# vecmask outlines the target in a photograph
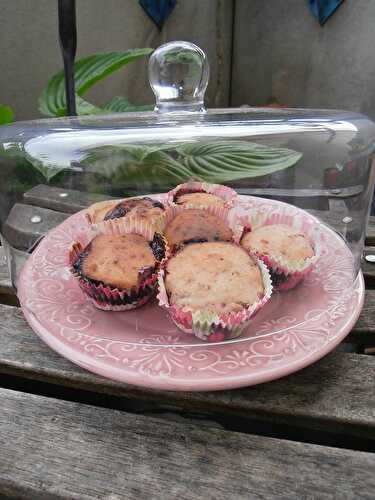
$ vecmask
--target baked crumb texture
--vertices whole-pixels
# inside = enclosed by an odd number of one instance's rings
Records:
[[[131,198],[99,203],[93,205],[87,209],[87,217],[90,223],[102,230],[108,222],[115,223],[129,219],[137,219],[141,225],[149,224],[157,231],[162,231],[165,209],[163,204],[157,200],[147,197],[141,198]]]
[[[218,341],[235,337],[241,334],[248,324],[251,317],[270,299],[272,288],[268,272],[265,266],[247,253],[244,249],[234,243],[224,242],[207,242],[186,245],[167,261],[159,273],[159,303],[168,309],[172,319],[181,330],[192,333],[205,340]]]
[[[316,258],[313,246],[308,237],[304,232],[290,226],[283,224],[272,224],[259,227],[249,232],[245,233],[241,240],[241,246],[251,253],[258,256],[269,268],[273,285],[276,290],[288,290],[300,283],[307,273],[311,271]]]
[[[99,235],[94,238],[87,247],[83,248],[80,244],[73,244],[70,255],[73,274],[77,277],[82,290],[89,295],[97,307],[107,310],[123,310],[135,308],[147,302],[154,293],[156,284],[159,262],[165,257],[166,247],[164,238],[159,234],[155,233],[153,241],[148,241],[142,236],[137,234],[115,235]]]
[[[174,189],[167,193],[167,204],[177,204],[192,208],[203,208],[209,206],[215,206],[227,209],[231,209],[238,194],[232,189],[226,186],[216,184],[212,184],[195,181],[191,181],[186,183],[178,185]]]
[[[175,250],[181,246],[188,243],[197,242],[224,241],[231,241],[233,237],[233,232],[225,220],[217,215],[205,209],[183,209],[167,222],[164,233],[169,245],[172,250]]]

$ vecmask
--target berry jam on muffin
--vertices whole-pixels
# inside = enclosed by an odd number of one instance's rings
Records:
[[[144,304],[152,296],[156,282],[156,272],[160,261],[165,255],[165,243],[163,238],[156,233],[153,241],[149,242],[143,236],[136,234],[112,235],[98,235],[84,248],[78,244],[74,244],[71,256],[72,272],[78,278],[81,288],[94,300],[94,304],[103,309],[111,309],[111,306],[118,306],[117,309],[129,309]]]
[[[143,198],[127,199],[121,201],[106,213],[103,220],[111,220],[124,217],[129,214],[137,216],[143,218],[151,218],[155,216],[161,216],[164,210],[164,207],[162,203],[156,200],[154,200],[148,197]]]
[[[241,244],[245,249],[261,258],[270,269],[273,285],[278,289],[288,289],[297,284],[303,278],[296,280],[295,273],[301,265],[310,261],[315,255],[314,250],[311,243],[305,234],[287,225],[281,224],[272,224],[259,227],[250,232],[246,233],[241,240]]]
[[[139,218],[146,221],[153,222],[161,218],[164,213],[164,207],[162,203],[149,197],[144,197],[142,198],[134,198],[119,200],[102,202],[95,204],[88,208],[88,216],[90,223],[95,224],[104,221],[113,220],[125,217],[132,216]]]
[[[245,251],[237,245],[225,242],[210,242],[187,245],[168,261],[166,269],[165,287],[171,304],[192,311],[202,310],[217,314],[241,311],[246,307],[262,299],[264,295],[264,286],[261,272],[255,260]]]
[[[192,242],[225,241],[231,241],[233,237],[233,233],[229,226],[219,217],[203,209],[186,209],[177,214],[167,225],[164,232],[166,238],[171,249],[177,249],[180,245]]]
[[[232,207],[235,199],[237,195],[235,191],[229,187],[217,184],[213,184],[196,181],[189,181],[189,182],[176,186],[175,188],[167,193],[167,203],[181,205],[191,208],[201,208],[213,206],[224,209],[228,209]]]

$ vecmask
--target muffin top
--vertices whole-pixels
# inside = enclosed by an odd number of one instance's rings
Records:
[[[97,235],[85,249],[80,260],[80,272],[82,276],[97,281],[99,281],[114,288],[130,289],[139,285],[144,277],[155,269],[156,261],[155,257],[148,241],[140,235],[134,234],[128,234],[124,235]]]
[[[165,284],[170,303],[182,307],[186,307],[189,311],[203,310],[219,314],[224,313],[238,311],[260,300],[264,294],[264,289],[262,277],[259,267],[250,255],[239,246],[228,242],[209,242],[187,245],[167,262]]]
[[[95,203],[89,207],[88,206],[87,213],[91,223],[97,223],[103,221],[106,213],[110,210],[120,202],[123,200],[108,200],[101,202]]]
[[[241,241],[241,245],[246,249],[250,251],[256,252],[260,255],[266,255],[272,257],[277,257],[292,261],[310,258],[314,256],[314,251],[306,235],[286,225],[277,224],[260,227],[244,235]]]
[[[215,195],[203,192],[196,192],[194,193],[188,193],[177,195],[175,199],[175,203],[181,205],[206,206],[219,206],[223,207],[225,203],[223,199]]]
[[[104,220],[110,220],[120,218],[131,214],[144,219],[151,219],[158,217],[163,214],[164,210],[164,206],[158,201],[152,199],[148,197],[141,198],[125,199],[121,201],[117,204],[104,215]]]
[[[159,217],[163,214],[164,210],[163,204],[148,197],[142,198],[133,198],[101,202],[93,205],[87,210],[92,223],[97,223],[106,220],[111,220],[124,217],[130,215],[134,215],[143,219],[146,219],[151,221]]]
[[[186,209],[178,214],[165,228],[165,235],[169,244],[172,248],[184,243],[195,241],[231,241],[233,235],[232,231],[224,221],[218,217],[202,209]]]

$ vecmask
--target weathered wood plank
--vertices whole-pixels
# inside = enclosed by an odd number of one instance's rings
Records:
[[[35,243],[38,238],[65,220],[69,214],[58,212],[48,209],[17,203],[12,208],[4,225],[3,232],[5,238],[13,247],[24,250],[28,250]]]
[[[14,375],[33,380],[38,380],[58,385],[151,402],[153,408],[166,409],[173,407],[183,411],[196,411],[204,414],[213,419],[217,416],[228,415],[298,426],[304,428],[321,429],[361,436],[375,436],[375,394],[373,390],[373,375],[375,367],[375,358],[367,356],[337,352],[333,353],[314,365],[286,378],[256,387],[212,393],[176,393],[152,390],[130,386],[97,376],[83,370],[51,351],[31,330],[24,319],[20,309],[8,306],[0,305],[0,373]]]
[[[366,287],[373,287],[375,284],[375,263],[368,262],[365,258],[363,258],[361,266],[363,274],[365,279]],[[366,247],[364,253],[365,256],[370,255],[374,255],[375,257],[375,247]]]
[[[4,249],[1,245],[0,247],[0,294],[10,294],[14,293],[14,290],[10,281],[8,267],[5,254]]]
[[[375,345],[375,290],[366,290],[364,305],[362,311],[358,320],[354,328],[347,338],[346,340],[350,341],[359,342],[365,344],[371,345],[371,344]]]
[[[77,190],[65,189],[43,185],[38,185],[33,188],[24,194],[24,202],[27,204],[54,210],[59,212],[74,213],[85,208],[91,204],[109,199],[112,197],[98,194],[85,193]]]
[[[375,454],[320,446],[238,433],[188,424],[175,423],[118,411],[1,389],[0,438],[2,445],[2,459],[0,465],[0,494],[22,498],[59,498],[63,499],[118,498],[136,499],[145,498],[181,499],[210,498],[220,499],[267,498],[304,498],[312,492],[316,498],[334,498],[340,491],[340,498],[372,498],[375,485]]]
[[[370,216],[368,225],[366,233],[366,245],[371,246],[375,246],[375,216]]]
[[[53,187],[43,185],[39,185],[24,194],[24,201],[27,204],[54,210],[58,212],[74,213],[90,205],[90,204],[111,198],[105,195],[84,193],[80,191]],[[328,224],[339,229],[343,229],[342,219],[343,215],[341,213],[335,213],[331,210],[321,211],[309,209],[310,213],[320,218]],[[239,189],[240,194],[251,194],[257,196],[269,194],[271,196],[286,197],[290,196],[290,191],[279,189]],[[339,199],[344,195],[341,193],[332,193],[331,190],[299,190],[298,192],[294,192],[294,196],[328,196]],[[368,245],[375,245],[375,218],[373,215],[369,220],[366,243]],[[358,188],[354,186],[349,193],[355,193]]]
[[[111,198],[112,197],[99,194],[90,193],[86,193],[76,190],[53,187],[45,185],[37,185],[24,194],[24,202],[28,204],[51,209],[62,212],[73,213],[85,208],[91,204]],[[251,189],[253,188],[238,189],[239,194],[243,194],[256,196],[281,197],[287,199],[291,197],[296,198],[326,197],[338,199],[356,195],[362,190],[362,186],[352,186],[354,187],[345,188],[339,192],[334,192],[328,189],[306,189],[290,190],[275,188]]]

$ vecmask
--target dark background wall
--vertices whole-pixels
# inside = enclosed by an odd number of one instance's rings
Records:
[[[179,0],[169,19],[161,32],[141,8],[137,0],[76,0],[78,40],[77,58],[94,53],[141,47],[155,47],[167,41],[181,39],[195,42],[205,50],[209,57],[211,69],[210,85],[208,91],[208,102],[210,106],[227,106],[229,98],[229,77],[231,64],[232,0]],[[37,99],[42,89],[52,75],[61,68],[62,64],[58,41],[57,18],[57,0],[0,0],[0,103],[11,105],[15,110],[17,119],[27,119],[38,116]],[[103,103],[116,95],[122,95],[137,103],[153,103],[153,94],[149,88],[147,76],[147,60],[143,59],[122,69],[90,90],[86,97],[96,103]]]
[[[236,0],[233,53],[233,67],[231,101],[232,105],[244,104],[262,105],[272,97],[284,105],[319,108],[339,108],[360,111],[375,117],[375,0],[346,0],[322,28],[309,11],[306,0]]]
[[[324,27],[320,27],[308,9],[307,0],[179,0],[162,31],[158,30],[139,5],[138,0],[77,0],[78,44],[78,57],[101,51],[120,50],[135,47],[156,47],[165,41],[180,39],[192,40],[208,52],[211,68],[211,75],[207,98],[208,106],[249,105],[264,105],[272,98],[285,105],[327,108],[340,108],[361,111],[375,118],[375,31],[375,0],[346,0]],[[16,110],[16,119],[26,119],[38,116],[37,99],[47,81],[62,65],[57,36],[57,0],[0,0],[0,103],[10,105]],[[153,97],[148,85],[146,59],[124,68],[91,90],[86,96],[99,105],[116,95],[123,95],[137,103],[153,103]]]

